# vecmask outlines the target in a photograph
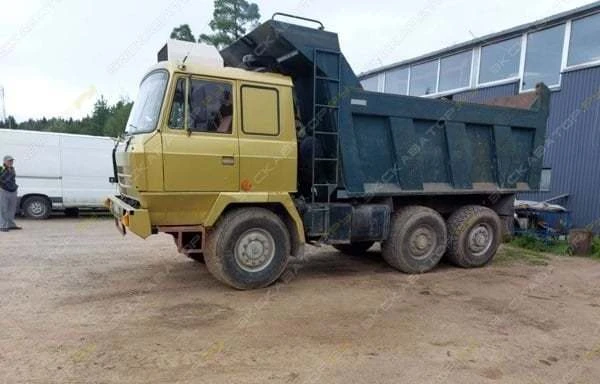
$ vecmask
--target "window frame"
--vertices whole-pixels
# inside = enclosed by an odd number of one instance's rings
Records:
[[[541,192],[550,192],[551,190],[552,172],[552,168],[548,167],[544,167],[541,169],[540,178],[540,182],[538,191]],[[543,188],[542,181],[542,175],[544,174],[544,170],[549,172],[547,188]]]
[[[188,91],[188,83],[189,75],[184,75],[176,74],[173,77],[173,83],[174,85],[172,91],[169,95],[169,108],[165,126],[171,131],[187,131],[187,119],[186,112],[187,114]],[[171,118],[175,104],[174,98],[177,88],[177,84],[180,80],[184,80],[184,98],[183,127],[177,127],[171,126]]]
[[[379,89],[379,84],[380,78],[379,80],[380,75],[378,72],[377,74],[368,76],[360,80],[360,84],[364,91],[373,92],[377,92]],[[367,89],[364,87],[366,86],[361,83],[364,81],[373,81],[375,84],[376,88],[375,90]]]
[[[519,93],[531,92],[535,91],[535,87],[526,89],[523,88],[525,79],[524,77],[525,75],[526,57],[528,46],[528,39],[530,34],[538,33],[554,28],[559,27],[564,25],[561,58],[561,60],[558,72],[558,82],[555,84],[545,84],[548,88],[553,89],[558,89],[562,86],[562,81],[563,65],[565,58],[565,43],[567,35],[567,28],[569,27],[566,22],[562,22],[556,24],[550,25],[535,31],[530,31],[523,34],[523,40],[524,38],[522,49],[522,68],[520,68],[519,80]],[[568,41],[567,44],[568,47]]]
[[[451,53],[440,57],[439,59],[438,76],[437,94],[450,94],[470,89],[472,86],[474,59],[476,49],[472,48],[468,49]],[[471,52],[471,56],[469,66],[469,75],[467,85],[463,87],[455,88],[450,89],[442,91],[439,90],[439,85],[441,81],[441,66],[442,60],[454,56],[458,55]]]
[[[408,94],[409,96],[410,80],[410,65],[406,65],[404,66],[400,66],[392,68],[389,69],[383,72],[384,85],[382,91],[382,92],[386,93],[390,93],[385,89],[387,88],[388,73],[394,71],[401,71],[406,70],[406,80],[405,78],[406,84],[405,93],[391,93],[390,94],[407,96]]]
[[[532,92],[533,88],[523,89],[527,49],[528,35],[564,25],[564,38],[562,48],[562,55],[557,84],[545,84],[553,91],[560,90],[562,86],[563,74],[572,71],[600,66],[600,59],[569,66],[568,61],[572,36],[572,22],[600,14],[600,9],[586,14],[555,21],[551,23],[536,25],[519,33],[509,34],[490,41],[483,41],[466,49],[440,55],[416,62],[405,62],[395,68],[388,68],[368,77],[377,79],[377,92],[385,92],[384,85],[387,72],[393,70],[404,67],[408,69],[407,87],[406,94],[414,97],[437,98],[469,90],[475,90],[518,82],[518,93]],[[483,48],[509,40],[521,38],[518,73],[512,77],[486,82],[480,82],[481,67]],[[449,56],[470,51],[472,51],[470,82],[468,86],[444,91],[439,90],[441,71],[441,60]],[[435,92],[427,95],[411,95],[411,82],[413,75],[413,67],[421,64],[438,61],[438,73]]]
[[[139,96],[139,90],[144,81],[149,78],[149,77],[158,73],[165,73],[167,76],[160,107],[157,116],[157,120],[155,124],[153,129],[149,130],[142,130],[132,133],[126,131],[129,125],[129,120],[131,116],[128,116],[127,124],[125,128],[125,134],[129,136],[139,134],[149,133],[153,132],[160,131],[161,127],[161,123],[164,118],[165,109],[171,99],[169,94],[170,88],[170,84],[173,78],[167,69],[159,68],[147,73],[139,83],[136,98]]]
[[[177,72],[173,74],[173,79],[175,86],[173,87],[169,96],[169,107],[166,124],[165,125],[170,132],[182,132],[189,135],[199,134],[204,135],[208,135],[220,137],[227,137],[227,135],[236,135],[235,127],[236,129],[236,114],[235,101],[237,97],[235,93],[236,85],[235,80],[216,77],[202,76],[187,73]],[[225,132],[207,131],[196,131],[189,129],[189,99],[190,85],[192,80],[197,80],[209,82],[219,82],[227,84],[231,86],[232,110],[232,114],[231,131],[226,133]],[[174,97],[176,84],[179,79],[185,79],[184,110],[184,128],[174,127],[170,126],[171,115],[174,103]]]
[[[440,57],[433,59],[422,61],[409,65],[409,71],[407,91],[407,96],[420,97],[428,97],[432,95],[438,95],[438,89],[440,70],[439,72],[440,66]],[[434,90],[430,94],[414,95],[410,95],[411,87],[411,83],[413,75],[413,67],[417,67],[423,65],[429,64],[434,62],[437,66],[435,70]]]
[[[572,23],[576,21],[590,17],[600,15],[600,10],[592,13],[584,15],[570,19],[566,22],[565,31],[565,44],[563,47],[563,60],[562,64],[561,73],[587,68],[593,67],[600,66],[600,59],[581,63],[568,66],[568,57],[569,57],[572,35]]]
[[[492,41],[486,44],[479,45],[479,55],[477,76],[475,80],[475,88],[482,88],[511,83],[517,81],[521,81],[522,70],[524,62],[524,57],[526,46],[526,39],[523,38],[527,33],[522,33],[518,35],[508,36],[501,39]],[[518,59],[517,75],[515,76],[484,82],[480,81],[482,59],[483,55],[483,48],[511,40],[516,40],[521,39],[520,46],[520,51]]]
[[[239,103],[240,107],[240,122],[241,130],[245,135],[260,136],[276,137],[280,136],[281,132],[281,121],[280,100],[279,89],[274,87],[264,86],[249,84],[245,83],[240,86],[240,99]],[[274,90],[276,95],[277,113],[277,134],[272,134],[259,133],[247,132],[244,128],[244,116],[243,93],[243,88],[252,88],[259,89]]]

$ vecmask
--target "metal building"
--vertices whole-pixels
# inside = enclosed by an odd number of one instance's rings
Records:
[[[415,58],[372,70],[360,75],[362,85],[367,90],[435,98],[446,97],[456,101],[481,102],[491,99],[531,91],[538,82],[542,81],[551,88],[551,109],[548,125],[540,190],[521,194],[518,198],[542,201],[547,200],[564,205],[571,211],[574,225],[578,227],[589,227],[600,233],[600,0],[585,6],[531,23],[479,38]]]

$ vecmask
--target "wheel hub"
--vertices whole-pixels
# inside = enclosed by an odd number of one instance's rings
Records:
[[[30,206],[30,209],[33,214],[38,215],[44,212],[44,208],[42,204],[41,203],[36,201],[37,202],[33,202]]]
[[[474,227],[471,231],[469,235],[469,248],[475,256],[485,253],[490,247],[493,241],[493,232],[488,224],[483,223]]]
[[[418,228],[411,234],[409,244],[412,254],[419,258],[423,257],[427,257],[431,250],[435,248],[437,242],[435,232],[434,234],[433,229],[428,226],[422,226]]]
[[[272,236],[265,230],[259,228],[255,228],[245,231],[239,238],[235,247],[235,259],[240,268],[250,272],[257,272],[264,269],[270,264],[274,257],[275,251],[275,243]]]

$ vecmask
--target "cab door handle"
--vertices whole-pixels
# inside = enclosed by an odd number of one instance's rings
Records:
[[[232,156],[222,156],[222,165],[233,166],[235,163],[234,157]]]

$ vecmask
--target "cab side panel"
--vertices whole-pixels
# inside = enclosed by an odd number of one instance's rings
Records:
[[[240,82],[238,110],[239,121],[240,171],[240,184],[243,190],[255,192],[296,192],[297,164],[297,148],[291,87],[270,85],[264,85],[248,82]]]

